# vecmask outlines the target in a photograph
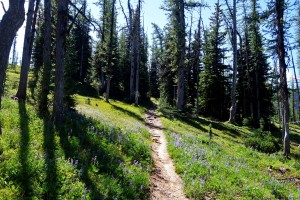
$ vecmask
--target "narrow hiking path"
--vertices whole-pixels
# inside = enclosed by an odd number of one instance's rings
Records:
[[[151,134],[152,140],[151,150],[152,152],[152,157],[154,164],[155,169],[151,175],[150,179],[151,183],[150,192],[150,196],[151,200],[182,200],[187,199],[183,191],[183,182],[179,176],[175,171],[175,167],[173,162],[169,155],[167,148],[167,142],[166,137],[163,131],[163,128],[161,120],[157,115],[154,108],[147,111],[145,115],[146,123],[149,130]]]

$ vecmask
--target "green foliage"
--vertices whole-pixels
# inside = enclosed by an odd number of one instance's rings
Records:
[[[204,50],[205,54],[203,60],[204,65],[204,69],[200,76],[200,110],[203,115],[207,117],[211,117],[222,120],[228,119],[229,95],[229,88],[228,77],[226,77],[226,72],[229,67],[223,64],[223,60],[225,56],[226,49],[223,47],[225,38],[225,33],[221,31],[222,24],[221,11],[220,5],[216,4],[215,12],[211,20],[210,27],[211,25],[211,30],[208,34],[208,42],[204,46]]]
[[[241,121],[245,118],[251,119],[250,126],[257,128],[265,128],[260,126],[260,120],[264,120],[267,126],[270,122],[270,117],[274,114],[272,102],[273,93],[269,78],[270,68],[267,61],[267,57],[264,52],[263,43],[263,37],[260,31],[260,19],[258,10],[260,5],[255,1],[251,1],[251,11],[249,14],[245,13],[245,16],[251,20],[246,20],[244,30],[245,33],[242,46],[239,50],[238,69],[237,94],[237,116],[241,116]]]
[[[0,117],[3,133],[0,137],[0,199],[21,199],[25,198],[36,199],[96,199],[100,198],[107,199],[144,199],[149,197],[149,172],[151,165],[149,139],[149,133],[144,129],[137,130],[117,127],[107,122],[103,123],[75,112],[67,112],[65,124],[60,130],[55,128],[49,119],[40,119],[32,107],[4,98],[2,111]]]
[[[219,199],[232,199],[236,197],[240,199],[294,199],[299,197],[299,190],[296,182],[290,181],[282,181],[282,179],[290,180],[299,173],[295,159],[289,160],[284,159],[281,152],[277,153],[269,154],[262,153],[252,148],[245,147],[243,140],[247,135],[254,134],[251,130],[246,127],[240,127],[230,124],[211,121],[201,118],[192,119],[176,115],[168,115],[168,117],[163,117],[163,124],[167,134],[169,152],[175,162],[176,172],[183,178],[186,195],[191,199],[202,199],[206,198]],[[298,156],[300,153],[299,149],[294,148],[293,152]],[[213,140],[209,140],[209,130],[212,130]],[[285,174],[280,173],[280,168],[288,169]],[[270,141],[275,141],[274,136],[265,136],[271,138]],[[269,170],[271,165],[272,171]]]
[[[258,130],[257,130],[252,134],[250,135],[244,139],[245,146],[252,148],[265,153],[274,153],[280,150],[279,140],[273,136],[270,132]]]
[[[86,10],[86,1],[81,2],[82,6],[83,12],[86,16],[81,15],[77,16],[75,24],[70,30],[70,34],[67,38],[66,57],[65,62],[65,73],[64,102],[68,108],[75,108],[75,101],[73,96],[77,91],[79,84],[84,84],[88,85],[89,83],[88,73],[91,67],[90,61],[92,52],[91,38],[89,34],[90,30],[87,19],[85,17],[90,15]],[[77,11],[75,10],[70,14],[76,15]]]

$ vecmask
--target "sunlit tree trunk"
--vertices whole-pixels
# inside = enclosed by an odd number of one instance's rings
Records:
[[[28,80],[28,76],[32,51],[33,41],[34,39],[35,27],[37,15],[39,4],[39,0],[36,1],[36,7],[34,10],[34,6],[35,0],[30,0],[28,6],[27,18],[25,32],[23,50],[22,60],[21,69],[20,80],[18,90],[16,96],[18,99],[25,100],[26,98],[27,84]]]
[[[231,101],[230,115],[229,122],[231,123],[235,123],[236,107],[236,88],[237,70],[237,33],[236,24],[237,26],[236,17],[236,0],[233,0],[233,32],[232,36],[233,54],[233,78],[232,82]]]

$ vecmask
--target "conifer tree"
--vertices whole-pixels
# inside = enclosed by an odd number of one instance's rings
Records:
[[[206,116],[224,120],[228,117],[228,111],[227,111],[229,99],[229,89],[228,78],[225,76],[228,69],[227,65],[223,64],[223,60],[225,57],[225,53],[226,49],[223,47],[225,39],[225,32],[222,32],[222,26],[221,11],[220,4],[215,4],[215,12],[210,19],[210,27],[211,29],[207,36],[207,42],[204,46],[203,49],[205,53],[203,60],[203,71],[200,76],[200,95],[201,93],[200,102],[200,110],[202,114]]]

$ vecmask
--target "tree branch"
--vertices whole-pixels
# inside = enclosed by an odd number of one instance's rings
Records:
[[[98,24],[96,23],[98,22],[93,21],[82,12],[81,9],[77,8],[77,7],[74,3],[73,4],[71,0],[68,0],[69,4],[74,8],[76,8],[74,9],[78,11],[77,12],[81,14],[89,23],[89,24],[93,26],[94,30],[99,30],[102,34],[102,30],[100,25]],[[96,26],[97,24],[97,28]]]
[[[8,11],[6,10],[3,2],[1,0],[2,7],[5,13]]]
[[[122,5],[121,0],[119,0],[119,3],[121,7],[123,13],[126,20],[127,27],[129,27],[129,24],[127,14],[126,16],[125,11]]]

